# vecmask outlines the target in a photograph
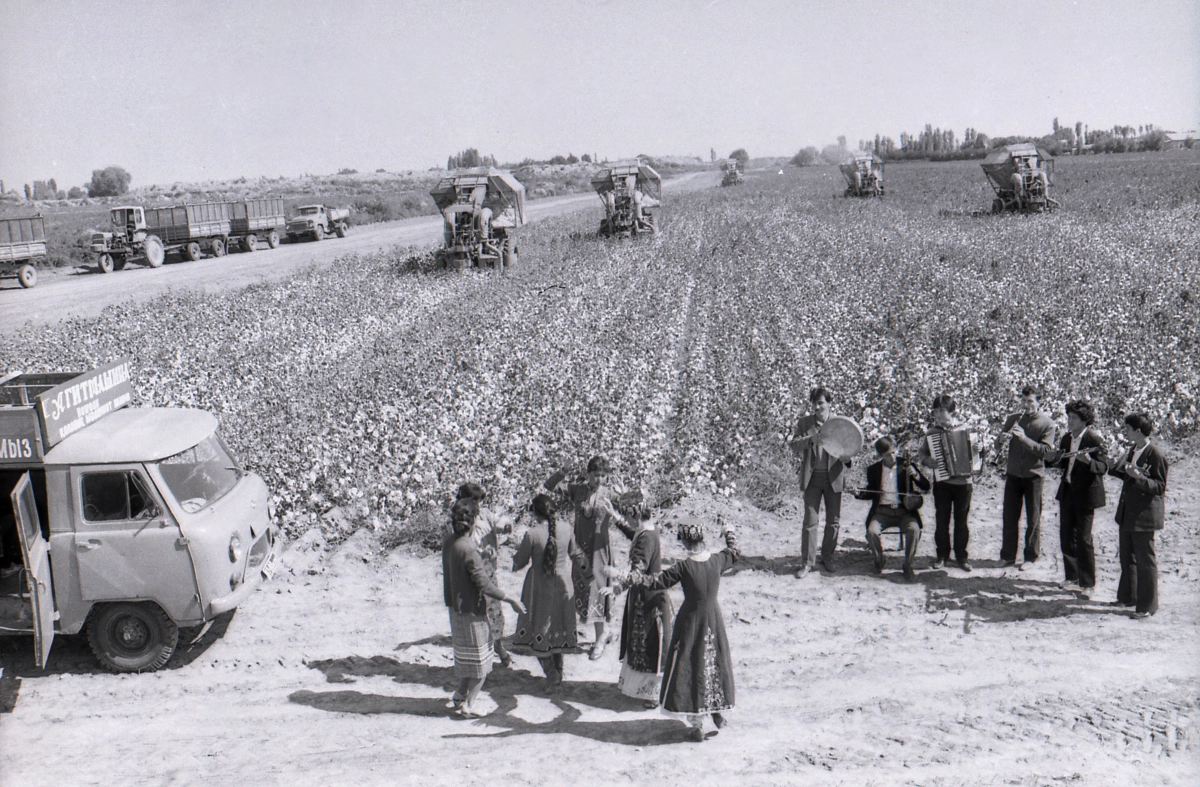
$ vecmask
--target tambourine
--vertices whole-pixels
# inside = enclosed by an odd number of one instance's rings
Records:
[[[826,452],[835,457],[854,456],[862,450],[864,442],[863,432],[860,426],[849,418],[841,416],[832,416],[821,426],[815,440]]]

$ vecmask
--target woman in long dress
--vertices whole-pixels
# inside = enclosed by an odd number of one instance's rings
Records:
[[[697,520],[684,520],[678,524],[678,537],[688,551],[688,557],[657,574],[632,572],[616,578],[653,590],[664,590],[677,584],[682,584],[684,599],[674,623],[660,702],[665,713],[685,718],[691,727],[690,737],[698,742],[704,740],[704,718],[710,715],[718,731],[726,723],[722,713],[734,707],[735,695],[731,657],[718,597],[721,574],[740,559],[735,536],[730,527],[722,528],[727,547],[719,552],[709,552],[705,546],[703,525]]]
[[[475,543],[470,535],[479,511],[477,502],[471,499],[456,501],[452,509],[453,533],[444,535],[442,545],[444,600],[449,610],[456,675],[460,681],[450,703],[456,714],[466,717],[480,716],[475,707],[476,699],[491,669],[493,656],[490,629],[488,624],[486,598],[491,597],[508,603],[519,613],[526,611],[519,600],[508,595],[490,580]]]
[[[629,589],[625,604],[621,630],[620,655],[622,665],[617,687],[627,696],[642,699],[649,709],[659,705],[661,677],[665,665],[672,625],[672,605],[665,590],[653,590],[635,583]],[[657,575],[662,571],[660,540],[648,507],[643,504],[638,506],[632,518],[640,521],[640,526],[633,535],[630,550],[631,573]],[[612,587],[613,594],[619,594],[623,586],[617,584]]]
[[[531,509],[536,523],[526,532],[514,556],[513,572],[528,566],[521,597],[527,611],[519,616],[511,645],[513,651],[537,657],[551,686],[556,685],[563,680],[563,654],[578,652],[573,587],[571,577],[572,563],[586,572],[588,568],[587,556],[577,547],[571,529],[560,529],[555,517],[551,500],[547,495],[539,494],[532,501]]]

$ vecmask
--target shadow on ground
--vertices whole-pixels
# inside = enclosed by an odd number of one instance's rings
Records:
[[[1080,615],[1130,614],[1130,609],[1088,599],[1077,589],[1065,589],[1056,581],[1029,578],[1014,567],[1007,567],[1006,573],[985,575],[965,572],[952,561],[944,568],[932,569],[932,557],[918,557],[915,562],[915,576],[910,581],[902,574],[903,555],[894,531],[890,531],[891,539],[885,534],[884,544],[887,563],[883,574],[875,574],[873,558],[862,541],[844,538],[834,558],[834,572],[829,572],[818,562],[816,567],[822,577],[812,581],[841,577],[868,577],[875,581],[893,584],[924,586],[926,594],[926,611],[933,613],[966,610],[968,614],[968,626],[973,622],[1013,622],[1034,619],[1046,619]],[[753,570],[780,575],[792,574],[803,562],[796,555],[766,556],[743,555],[730,574]],[[1006,569],[1002,561],[971,559],[971,564],[975,570]]]
[[[600,722],[582,721],[583,711],[579,705],[615,712],[645,712],[641,702],[621,695],[612,682],[566,681],[547,692],[545,680],[527,671],[497,668],[489,675],[484,690],[498,705],[497,709],[476,721],[477,726],[497,728],[491,735],[467,732],[446,737],[511,737],[523,735],[564,733],[603,742],[642,746],[678,743],[686,740],[687,725],[672,720],[643,718]],[[452,692],[458,683],[453,668],[404,662],[383,656],[368,658],[354,656],[341,659],[308,662],[307,666],[323,672],[330,683],[353,683],[357,677],[386,676],[400,683],[424,685]],[[349,690],[322,692],[298,691],[288,696],[291,702],[331,712],[367,714],[396,713],[429,718],[453,717],[447,698],[414,698],[378,695]],[[514,714],[518,706],[518,695],[545,697],[560,713],[552,720],[538,723],[527,721]]]
[[[45,670],[37,668],[35,659],[34,636],[0,636],[0,713],[10,713],[15,708],[23,678],[35,679],[64,674],[88,675],[93,674],[108,674],[109,670],[99,663],[89,646],[86,634],[81,632],[75,635],[56,634]],[[180,629],[176,651],[164,669],[175,670],[188,666],[225,634],[236,609],[217,617],[207,631],[201,627]]]

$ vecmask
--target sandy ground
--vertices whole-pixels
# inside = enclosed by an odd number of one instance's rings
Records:
[[[47,324],[74,317],[94,317],[111,304],[130,300],[144,301],[172,290],[226,291],[265,281],[284,279],[312,266],[325,267],[346,256],[387,250],[397,245],[426,245],[441,242],[442,227],[441,217],[433,216],[351,227],[345,239],[332,237],[320,242],[284,243],[272,251],[264,246],[252,253],[233,252],[222,258],[205,257],[196,262],[182,261],[174,254],[157,270],[132,262],[125,270],[105,276],[94,265],[76,268],[40,269],[38,286],[25,291],[13,279],[0,282],[0,333],[29,325]],[[527,222],[581,210],[593,210],[600,219],[603,209],[595,194],[586,193],[528,201]],[[720,172],[701,171],[681,176],[664,182],[666,194],[712,187],[720,178]]]
[[[1042,559],[1027,572],[999,568],[999,488],[993,483],[977,487],[971,546],[975,571],[931,570],[932,531],[921,541],[918,582],[903,583],[897,552],[883,578],[871,574],[861,526],[866,504],[847,500],[837,573],[792,577],[800,546],[795,504],[772,515],[724,500],[691,499],[681,507],[707,516],[720,512],[739,526],[747,560],[722,583],[722,602],[736,669],[737,707],[726,730],[702,744],[683,741],[684,726],[618,694],[616,648],[595,662],[568,656],[566,684],[548,694],[533,658],[517,657],[513,670],[495,669],[485,689],[485,719],[456,721],[445,708],[453,678],[438,556],[382,551],[367,533],[358,533],[335,550],[324,548],[315,532],[291,545],[282,573],[158,674],[121,676],[100,671],[80,637],[58,637],[45,674],[32,667],[32,638],[0,639],[0,785],[164,784],[574,784],[1028,785],[1196,785],[1200,780],[1198,624],[1200,620],[1200,462],[1176,458],[1171,474],[1167,528],[1159,537],[1161,610],[1140,622],[1113,605],[1118,572],[1113,504],[1097,515],[1099,583],[1092,601],[1060,588],[1057,509],[1048,491]],[[523,577],[502,571],[502,584],[517,592]]]

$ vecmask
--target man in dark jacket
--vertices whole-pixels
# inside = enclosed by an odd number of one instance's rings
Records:
[[[1085,400],[1074,400],[1065,405],[1069,432],[1063,435],[1058,450],[1047,455],[1047,461],[1064,470],[1056,496],[1060,504],[1060,541],[1063,557],[1066,586],[1077,584],[1088,598],[1095,585],[1095,561],[1092,531],[1095,510],[1105,506],[1104,477],[1108,470],[1107,451],[1102,436],[1091,427],[1095,420],[1094,407]]]
[[[922,493],[930,489],[931,484],[916,466],[906,461],[898,461],[893,440],[885,435],[874,443],[879,459],[866,468],[867,489],[854,492],[856,498],[872,500],[866,521],[868,546],[874,558],[876,574],[882,574],[887,564],[881,540],[882,531],[896,526],[901,529],[905,544],[904,577],[909,581],[916,579],[913,562],[919,543],[922,524],[919,509],[923,501]]]
[[[1123,484],[1115,518],[1119,526],[1121,575],[1117,593],[1117,603],[1124,606],[1135,606],[1134,618],[1147,618],[1158,610],[1155,532],[1164,528],[1168,463],[1162,451],[1148,440],[1155,426],[1146,414],[1130,414],[1124,420],[1123,437],[1132,444],[1108,473],[1122,479]]]
[[[819,547],[821,563],[830,573],[835,570],[834,557],[839,535],[841,502],[844,485],[844,471],[851,466],[852,456],[832,456],[824,449],[817,438],[821,428],[832,414],[832,394],[823,387],[815,387],[810,393],[811,412],[800,418],[793,432],[791,447],[800,463],[799,474],[800,488],[803,492],[805,509],[801,542],[802,563],[795,574],[798,579],[815,568],[818,549],[817,539],[820,508],[823,501],[825,508],[825,528]]]

